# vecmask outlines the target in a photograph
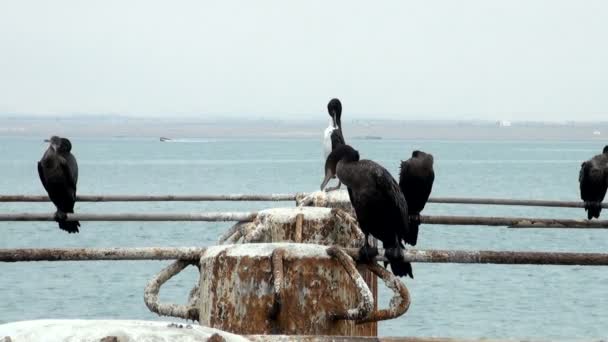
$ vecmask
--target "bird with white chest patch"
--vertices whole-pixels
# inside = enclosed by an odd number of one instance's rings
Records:
[[[344,135],[343,137],[341,122],[342,105],[339,99],[333,98],[328,103],[327,107],[330,118],[328,127],[324,130],[324,138],[323,142],[324,150],[324,160],[326,160],[330,153],[338,147],[345,144]],[[326,188],[326,191],[330,191],[339,189],[341,185],[341,181],[338,181],[338,186]]]

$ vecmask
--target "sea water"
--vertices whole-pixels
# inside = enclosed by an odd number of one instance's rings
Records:
[[[453,264],[418,264],[413,264],[415,279],[403,278],[413,298],[409,312],[397,319],[380,323],[379,334],[386,336],[422,336],[567,339],[580,338],[600,338],[608,336],[608,267]],[[316,191],[324,177],[321,139],[207,139],[163,143],[155,139],[106,138],[71,138],[79,167],[78,194],[169,194],[290,193]],[[578,176],[581,162],[602,151],[603,145],[596,142],[350,140],[362,158],[376,160],[398,178],[399,162],[408,158],[415,148],[434,154],[436,176],[432,196],[487,197],[530,199],[573,200],[579,199]],[[143,301],[143,286],[169,261],[67,262],[0,263],[0,323],[41,318],[98,318],[172,320],[158,317],[147,309]],[[181,222],[81,222],[80,234],[68,234],[59,230],[55,222],[0,222],[0,248],[85,247],[204,246],[216,244],[218,237],[233,223]],[[608,230],[512,229],[497,227],[422,225],[416,248],[431,249],[608,252]],[[0,138],[0,194],[44,194],[35,166],[48,145],[38,138]],[[83,203],[75,205],[78,213],[248,211],[272,207],[293,206],[294,202],[189,202]],[[519,216],[586,219],[584,209],[428,204],[423,213],[434,215]],[[191,267],[165,285],[161,294],[162,301],[184,303],[189,290],[197,280],[197,272]],[[1,212],[53,212],[55,207],[48,203],[0,203]],[[380,307],[386,306],[392,294],[380,285]]]

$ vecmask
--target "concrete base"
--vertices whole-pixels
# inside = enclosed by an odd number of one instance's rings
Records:
[[[51,342],[69,341],[74,342],[89,342],[93,341],[106,342],[125,342],[129,341],[154,342],[174,341],[185,342],[205,341],[214,342],[226,341],[231,342],[249,341],[248,339],[238,335],[232,334],[216,329],[195,325],[157,321],[117,320],[33,320],[9,323],[0,325],[0,342],[44,341]]]

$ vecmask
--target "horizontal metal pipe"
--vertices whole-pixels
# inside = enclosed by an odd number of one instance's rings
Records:
[[[34,261],[71,261],[112,260],[173,260],[177,259],[190,260],[195,260],[204,252],[205,248],[193,247],[144,247],[122,248],[118,247],[116,248],[46,248],[0,249],[0,261],[5,262]]]
[[[407,249],[402,256],[405,261],[427,263],[455,263],[516,264],[555,265],[608,266],[608,253],[533,252],[503,251],[469,251],[447,250],[421,250]],[[196,247],[156,247],[130,248],[50,248],[28,249],[0,249],[0,262],[58,261],[101,260],[171,260],[175,259],[190,260],[198,260],[205,249]],[[358,249],[346,249],[347,253],[356,260],[358,253]],[[376,261],[385,261],[384,251],[380,250]]]
[[[225,195],[77,195],[77,201],[82,202],[133,202],[156,201],[292,201],[296,199],[297,194],[227,194]],[[563,201],[541,200],[479,198],[444,197],[431,197],[428,202],[433,203],[462,204],[497,205],[520,206],[557,207],[578,208],[583,208],[584,204],[579,201]],[[44,195],[0,195],[0,202],[49,202],[48,196]],[[608,208],[608,204],[602,204],[602,208]]]
[[[484,226],[504,226],[512,228],[558,228],[597,229],[608,229],[608,221],[604,220],[586,220],[564,219],[537,218],[517,217],[490,217],[468,216],[421,216],[421,222],[425,224],[442,225],[461,225]]]
[[[421,216],[421,222],[425,224],[442,225],[464,225],[487,226],[505,226],[515,228],[566,228],[589,229],[608,229],[608,220],[585,220],[511,217],[486,217],[464,216]],[[217,221],[251,221],[257,216],[257,212],[209,212],[205,213],[120,213],[106,214],[102,213],[94,214],[86,213],[68,214],[68,221],[76,220],[81,221]],[[54,221],[54,215],[49,213],[0,213],[0,221]]]
[[[205,213],[128,213],[98,214],[85,213],[67,214],[67,221],[211,221],[215,222],[220,221],[252,221],[256,216],[257,212],[209,212]],[[0,213],[0,221],[54,221],[54,215],[47,213]]]
[[[245,335],[245,337],[254,342],[546,342],[550,339],[517,339],[511,338],[503,339],[471,338],[457,338],[435,337],[404,337],[390,336],[378,337],[356,336],[336,336],[314,335]],[[597,339],[576,339],[580,342],[605,342],[605,340]]]
[[[77,195],[77,202],[136,202],[159,201],[251,201],[292,201],[296,199],[296,194],[229,194],[225,195]],[[48,202],[49,198],[45,195],[0,195],[0,202]]]
[[[574,201],[537,200],[515,199],[478,198],[447,197],[431,197],[427,202],[433,203],[456,204],[469,204],[492,205],[521,206],[555,207],[574,208],[584,208],[584,202]],[[608,208],[608,204],[602,204],[602,208]]]

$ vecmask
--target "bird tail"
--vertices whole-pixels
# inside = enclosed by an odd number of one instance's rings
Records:
[[[601,210],[602,210],[601,203],[599,202],[585,202],[585,210],[587,211],[588,219],[590,220],[593,218],[599,218]]]
[[[406,242],[413,246],[415,246],[417,242],[418,233],[419,231],[420,220],[420,216],[419,214],[409,215],[409,228],[411,232],[412,233],[408,235],[411,237]]]
[[[408,276],[413,279],[414,278],[411,263],[403,260],[401,250],[400,248],[390,248],[385,250],[385,256],[390,264],[393,274],[400,277],[404,276]],[[386,268],[386,262],[385,265]]]
[[[79,221],[67,221],[63,220],[65,221],[60,221],[58,222],[59,226],[59,228],[68,232],[69,233],[78,233],[80,225]]]

